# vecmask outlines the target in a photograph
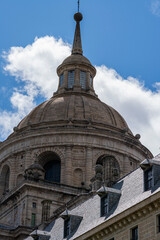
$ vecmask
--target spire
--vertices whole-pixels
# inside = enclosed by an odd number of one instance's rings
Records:
[[[72,51],[72,55],[74,54],[78,54],[83,55],[81,40],[80,24],[80,22],[83,18],[82,14],[79,12],[75,14],[74,17],[74,18],[76,22],[76,26],[73,45]]]
[[[97,97],[97,96],[94,91],[93,84],[93,78],[95,77],[96,73],[96,69],[95,69],[87,58],[83,56],[82,46],[81,41],[80,22],[83,18],[82,14],[79,11],[79,4],[78,6],[78,11],[74,16],[74,20],[76,21],[76,25],[72,51],[71,55],[64,60],[61,65],[59,65],[57,69],[57,73],[59,77],[59,84],[57,92],[54,93],[54,97],[55,96],[59,94],[68,94],[72,92],[77,93],[86,93],[91,95],[95,97]]]

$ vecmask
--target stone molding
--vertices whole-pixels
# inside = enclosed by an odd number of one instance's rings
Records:
[[[150,197],[128,209],[124,211],[110,219],[107,220],[95,228],[80,236],[75,239],[78,240],[82,239],[91,240],[100,240],[105,237],[108,237],[109,235],[114,233],[120,229],[127,226],[132,223],[132,224],[141,218],[151,214],[154,210],[156,210],[160,209],[160,192],[159,192],[153,196]]]

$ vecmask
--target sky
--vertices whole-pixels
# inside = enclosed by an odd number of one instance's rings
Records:
[[[141,142],[155,155],[160,152],[160,37],[160,0],[90,0],[80,0],[80,10],[83,15],[83,20],[81,23],[81,30],[83,50],[85,56],[90,60],[97,70],[97,74],[94,80],[94,88],[100,99],[107,104],[113,107],[124,117],[128,124],[134,135],[138,133],[141,135]],[[56,68],[70,53],[74,35],[75,23],[73,16],[77,9],[77,0],[0,0],[0,115],[0,141],[4,141],[23,117],[27,115],[33,108],[53,95],[57,88],[58,78],[56,72]]]

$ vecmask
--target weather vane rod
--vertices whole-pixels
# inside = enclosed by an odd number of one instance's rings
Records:
[[[79,11],[79,7],[80,3],[79,0],[78,1],[78,13]]]

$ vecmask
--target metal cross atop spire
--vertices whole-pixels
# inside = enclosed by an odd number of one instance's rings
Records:
[[[80,4],[79,0],[78,1],[78,11],[79,13],[79,8]]]

